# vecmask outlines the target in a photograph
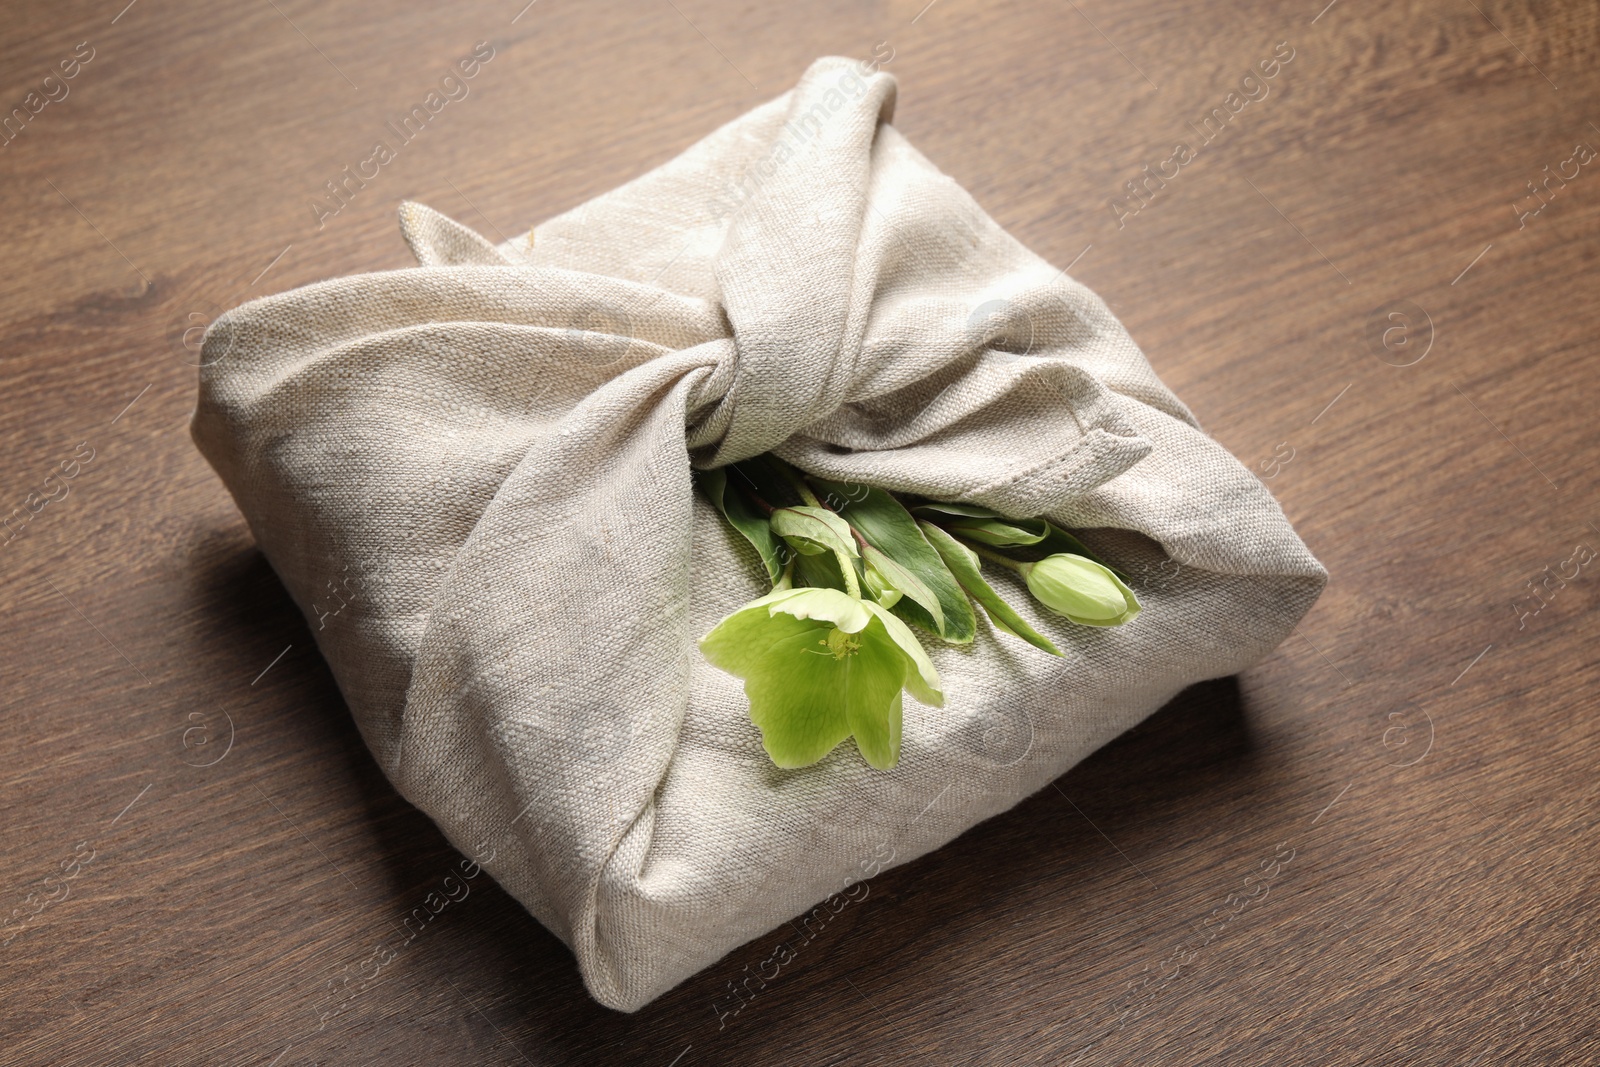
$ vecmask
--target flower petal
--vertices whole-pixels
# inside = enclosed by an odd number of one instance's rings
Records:
[[[827,588],[803,587],[787,591],[792,595],[780,598],[770,595],[751,604],[769,603],[769,612],[775,615],[780,612],[802,619],[810,619],[830,622],[846,633],[859,633],[870,621],[865,602],[838,590]]]
[[[766,660],[770,644],[789,631],[772,629],[770,602],[795,594],[796,589],[775,591],[749,603],[721,620],[698,644],[709,662],[720,669],[742,678]]]
[[[888,636],[910,662],[904,684],[919,701],[935,707],[943,707],[942,683],[937,671],[919,640],[907,624],[882,606],[868,602],[862,602],[865,609],[882,622]]]
[[[864,759],[873,767],[880,770],[891,770],[898,762],[901,744],[902,720],[902,694],[897,688],[889,706],[883,714],[867,714],[868,709],[863,706],[859,714],[855,702],[849,705],[849,716],[857,747]]]
[[[765,618],[763,613],[734,613],[701,642],[702,650],[713,664],[743,678],[751,717],[761,731],[764,747],[777,767],[792,768],[813,765],[853,732],[839,692],[846,672],[840,669],[856,657],[839,660],[827,649],[825,636],[832,626],[781,614]]]

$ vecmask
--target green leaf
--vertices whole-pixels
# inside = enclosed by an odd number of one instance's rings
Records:
[[[926,603],[916,599],[909,588],[901,587],[906,596],[892,608],[896,615],[952,643],[969,643],[976,633],[976,621],[970,601],[942,559],[924,537],[911,513],[891,494],[878,488],[812,479],[828,504],[836,509],[867,542],[916,577],[937,600],[939,611],[935,614]]]
[[[1060,652],[1049,640],[1038,633],[999,596],[980,575],[978,556],[937,526],[925,522],[920,525],[928,541],[940,554],[964,590],[983,607],[997,627],[1051,654],[1061,656]]]
[[[849,588],[843,577],[837,554],[825,552],[817,555],[795,555],[794,583],[798,587],[812,587],[833,589],[844,593]]]
[[[926,501],[916,506],[913,510],[918,513],[934,513],[971,518],[988,519],[1001,519],[1005,517],[995,511],[975,505],[934,501]]]
[[[998,547],[1037,545],[1047,537],[1049,524],[1043,520],[965,519],[944,523],[945,528],[951,533],[987,545]]]
[[[1036,551],[1042,556],[1063,552],[1081,555],[1110,567],[1075,536],[1045,519],[1022,520],[1028,527],[1042,521],[1046,529],[1044,538],[1036,544]],[[998,513],[980,506],[932,501],[927,501],[916,506],[914,511],[920,514],[934,513],[963,518],[996,519],[1015,524],[1016,520],[1009,520]],[[1120,577],[1127,578],[1118,571]]]
[[[938,596],[914,573],[869,543],[863,551],[863,557],[893,588],[919,605],[930,615],[933,622],[932,632],[938,633],[944,629],[943,611]]]
[[[937,517],[931,519],[950,532],[987,545],[998,547],[1035,545],[1047,538],[1051,527],[1044,519],[1009,519],[990,510],[972,505],[928,502],[915,508],[918,513]]]
[[[836,514],[825,509],[807,506],[796,506],[775,510],[769,518],[772,532],[782,537],[798,552],[804,555],[816,555],[825,552],[841,553],[850,557],[856,557],[858,552],[848,524]]]
[[[729,524],[755,548],[765,568],[769,581],[776,582],[782,570],[784,553],[767,520],[744,494],[729,486],[726,470],[720,468],[694,472],[696,481],[703,493]]]
[[[1021,552],[1006,554],[1027,561],[1042,559],[1050,555],[1066,553],[1084,556],[1112,570],[1121,580],[1128,581],[1128,575],[1108,563],[1091,550],[1077,537],[1045,519],[1011,520],[990,510],[973,505],[926,502],[913,509],[918,513],[955,516],[952,520],[937,519],[940,525],[954,533],[994,547],[1023,548]],[[971,519],[993,519],[1013,529],[983,530],[980,524],[970,523]],[[1036,536],[1042,528],[1043,537]]]

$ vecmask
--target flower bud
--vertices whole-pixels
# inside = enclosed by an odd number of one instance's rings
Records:
[[[864,570],[864,584],[875,600],[886,608],[892,608],[902,597],[902,592],[891,584],[885,576],[875,567],[868,565]]]
[[[1132,591],[1107,568],[1083,556],[1062,552],[1035,563],[1023,564],[1019,569],[1031,593],[1048,608],[1076,623],[1095,626],[1116,626],[1131,620],[1141,609]]]

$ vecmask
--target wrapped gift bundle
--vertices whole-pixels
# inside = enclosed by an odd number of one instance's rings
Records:
[[[896,83],[869,65],[823,58],[789,92],[733,121],[657,169],[500,245],[418,204],[403,205],[400,224],[419,267],[336,279],[246,303],[207,331],[193,433],[308,622],[372,753],[397,788],[573,951],[588,990],[606,1006],[633,1011],[738,946],[844,892],[881,866],[881,841],[904,863],[1016,804],[1194,682],[1243,670],[1274,648],[1315,600],[1327,578],[1262,484],[1197,426],[1099,297],[1020,245],[891,126]],[[763,458],[821,484],[1068,530],[1138,598],[1138,617],[1119,626],[1079,625],[1027,598],[1018,575],[990,567],[993,586],[1017,604],[1012,625],[980,612],[962,641],[920,635],[938,690],[915,684],[894,698],[894,759],[870,761],[844,743],[802,766],[780,766],[765,748],[748,687],[711,661],[707,634],[772,588],[774,573],[703,489],[708,477]],[[1047,656],[1014,636],[1024,628],[1060,654]],[[817,653],[854,652],[847,633]]]

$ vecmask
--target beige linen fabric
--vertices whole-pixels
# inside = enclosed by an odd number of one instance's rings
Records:
[[[420,267],[337,279],[248,303],[220,319],[207,333],[193,436],[234,496],[265,554],[308,619],[368,744],[396,786],[574,951],[587,988],[602,1004],[633,1011],[726,953],[859,880],[886,839],[904,863],[1025,798],[1194,681],[1240,671],[1274,648],[1316,598],[1326,578],[1260,482],[1199,429],[1099,298],[1019,245],[891,127],[895,81],[841,59],[822,59],[791,92],[731,122],[662,167],[498,247],[421,205],[404,205],[401,224]],[[766,591],[754,556],[691,490],[691,464],[719,465],[770,449],[819,474],[1090,528],[1085,537],[1132,573],[1146,609],[1132,625],[1110,630],[1072,626],[1041,610],[1005,575],[992,579],[1066,655],[1055,660],[981,623],[970,648],[927,642],[948,696],[943,710],[906,700],[902,763],[890,773],[871,770],[848,742],[811,769],[779,771],[765,757],[738,681],[708,666],[695,644],[724,614]]]

